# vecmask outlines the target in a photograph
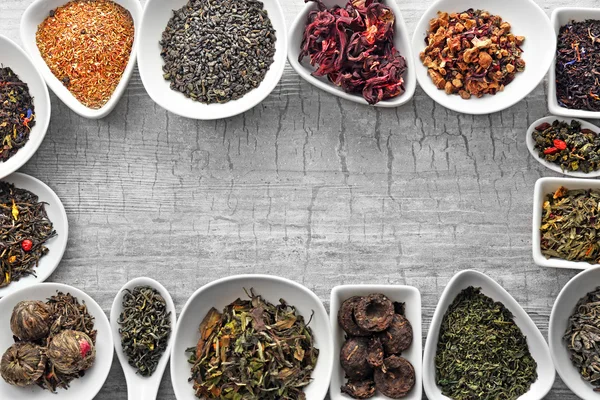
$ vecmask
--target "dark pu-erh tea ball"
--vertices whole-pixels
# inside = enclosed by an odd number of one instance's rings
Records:
[[[361,300],[355,305],[354,312],[354,316],[357,324],[361,329],[372,332],[380,332],[386,330],[390,325],[393,319],[394,313],[394,305],[385,295],[376,293],[361,298]]]
[[[23,387],[34,384],[36,380],[40,378],[44,372],[47,358],[42,348],[34,344],[26,342],[20,342],[14,344],[4,353],[0,362],[0,372],[2,377],[8,384],[16,386]]]
[[[86,334],[82,332],[70,330],[64,330],[52,338],[48,347],[47,354],[50,361],[54,366],[56,370],[66,374],[74,374],[89,369],[92,365],[95,359],[96,351],[91,338]]]
[[[342,347],[340,353],[340,363],[348,378],[358,380],[363,379],[372,375],[373,369],[368,361],[369,349],[369,339],[362,337],[352,337],[347,340]]]
[[[10,326],[14,335],[23,341],[34,341],[46,337],[49,333],[52,322],[51,313],[49,308],[45,303],[38,301],[21,301],[14,307],[10,321]]]
[[[392,322],[386,331],[385,331],[380,334],[380,338],[385,350],[385,353],[389,355],[395,354],[399,354],[407,349],[411,346],[413,338],[413,333],[412,326],[408,320],[403,316],[399,314],[394,314]]]

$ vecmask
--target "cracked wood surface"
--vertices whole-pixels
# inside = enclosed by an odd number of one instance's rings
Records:
[[[555,175],[529,157],[524,137],[528,124],[548,114],[544,84],[515,106],[500,113],[476,117],[457,114],[438,106],[418,87],[413,102],[396,109],[369,108],[341,100],[306,83],[288,66],[278,87],[261,105],[235,118],[214,122],[193,121],[170,114],[153,103],[146,93],[136,71],[123,98],[110,116],[97,122],[76,116],[52,94],[52,121],[43,145],[22,171],[41,179],[55,190],[66,206],[71,230],[67,250],[60,266],[49,280],[74,285],[94,297],[107,313],[118,289],[132,277],[149,276],[162,282],[173,296],[178,312],[195,289],[217,278],[238,273],[269,273],[302,282],[319,296],[328,308],[331,287],[339,284],[380,283],[413,285],[421,291],[423,303],[423,331],[426,335],[437,301],[448,280],[458,271],[472,268],[486,273],[503,285],[523,306],[546,337],[551,306],[562,287],[577,272],[536,267],[531,256],[531,225],[533,186],[538,177]],[[0,5],[0,32],[19,43],[19,19],[31,0],[1,0]],[[116,359],[98,400],[126,400],[126,382]],[[410,34],[430,1],[399,1]],[[596,6],[596,0],[537,0],[548,14],[557,6]],[[549,400],[576,400],[557,375]],[[282,0],[289,26],[304,3],[300,0]],[[167,370],[157,398],[175,400]]]

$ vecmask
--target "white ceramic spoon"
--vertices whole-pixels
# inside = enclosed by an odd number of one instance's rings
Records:
[[[127,384],[128,390],[128,400],[152,400],[156,399],[162,376],[168,362],[175,335],[176,323],[176,313],[173,301],[168,291],[158,282],[150,278],[141,277],[132,280],[127,283],[121,288],[116,296],[112,306],[110,317],[111,330],[114,340],[114,345],[116,353],[123,369]],[[136,373],[136,369],[129,365],[127,356],[123,352],[121,345],[121,340],[118,321],[122,310],[122,305],[123,293],[125,289],[131,290],[138,286],[149,286],[157,290],[165,300],[171,319],[171,334],[169,338],[168,345],[162,356],[155,372],[149,377],[144,377]]]

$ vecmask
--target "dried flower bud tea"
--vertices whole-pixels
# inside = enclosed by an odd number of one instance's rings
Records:
[[[31,129],[36,125],[36,119],[35,110],[32,97],[29,92],[29,88],[27,83],[21,81],[11,68],[0,66],[0,138],[2,141],[2,146],[0,149],[0,161],[6,161],[15,154],[27,143],[30,137]]]
[[[118,321],[120,326],[119,330],[123,352],[128,358],[129,364],[136,369],[138,374],[145,376],[151,376],[155,371],[162,356],[168,345],[169,337],[171,333],[171,314],[167,310],[166,301],[156,289],[146,286],[138,286],[131,291],[125,290],[122,303],[123,309]]]
[[[91,338],[86,334],[82,332],[70,330],[64,330],[51,338],[47,351],[47,355],[49,360],[57,371],[66,374],[77,374],[90,368],[94,364],[96,352],[94,344]]]
[[[347,93],[360,94],[370,104],[397,97],[405,92],[403,75],[407,69],[406,61],[394,46],[395,17],[391,9],[383,4],[382,0],[349,0],[345,7],[335,6],[327,8],[321,0],[306,0],[317,2],[318,9],[309,14],[304,33],[298,62],[309,56],[310,65],[318,67],[312,74],[319,77],[324,76]]]
[[[134,22],[130,13],[120,5],[110,0],[73,0],[50,12],[49,16],[39,25],[36,35],[36,43],[42,57],[55,77],[60,80],[73,96],[85,106],[94,109],[100,109],[110,100],[128,64],[134,41]]]
[[[595,387],[594,391],[600,391],[600,376],[598,372],[600,369],[600,349],[596,344],[600,339],[600,287],[595,290],[587,294],[579,300],[572,315],[570,316],[567,329],[563,337],[563,340],[569,351],[571,360],[573,364],[578,370],[582,378]]]
[[[369,362],[370,339],[362,337],[351,337],[343,345],[340,352],[340,363],[344,371],[347,378],[357,380],[363,379],[372,376],[373,368]]]
[[[38,301],[21,301],[14,307],[10,321],[11,330],[16,337],[23,341],[35,341],[47,337],[49,333],[52,322],[51,312],[49,308],[45,303]]]
[[[372,397],[376,395],[375,381],[371,378],[363,380],[348,380],[346,384],[341,387],[341,392],[346,394],[351,397],[355,399],[367,399]]]
[[[514,321],[511,312],[502,304],[481,293],[480,288],[468,287],[460,292],[448,308],[441,323],[435,359],[436,382],[443,394],[454,400],[495,400],[500,399],[515,400],[528,391],[537,378],[537,364],[531,355],[526,338]]]
[[[206,0],[191,0],[180,9],[174,11],[160,40],[161,55],[165,63],[163,67],[164,79],[169,80],[171,89],[183,93],[187,98],[204,103],[223,103],[240,98],[260,85],[274,60],[275,51],[276,33],[262,2],[255,0],[221,1]]]
[[[600,169],[600,138],[597,132],[587,129],[581,129],[581,124],[576,120],[572,120],[570,124],[556,120],[552,124],[544,123],[536,127],[532,134],[536,149],[540,158],[557,165],[564,171],[577,171],[589,173]]]
[[[546,258],[554,257],[574,261],[583,261],[592,264],[597,264],[600,260],[600,245],[595,234],[600,226],[598,218],[600,203],[600,190],[570,190],[561,186],[554,194],[549,194],[542,206],[541,235],[541,252]]]
[[[392,355],[384,360],[384,367],[376,370],[374,376],[376,389],[386,396],[395,399],[405,397],[411,391],[415,384],[415,373],[414,368],[409,361],[396,355]]]
[[[411,346],[413,338],[413,333],[412,326],[408,320],[403,316],[398,314],[394,314],[392,321],[388,329],[380,334],[380,338],[386,354],[390,355],[395,354],[400,354],[401,352],[406,350]]]
[[[360,328],[371,332],[380,332],[387,329],[391,323],[394,315],[394,305],[387,297],[381,294],[373,294],[363,297],[356,305],[354,311],[355,321]]]
[[[420,54],[420,58],[435,86],[449,94],[457,94],[468,100],[471,96],[482,97],[486,94],[495,95],[514,80],[516,74],[524,70],[525,62],[521,57],[522,50],[520,46],[526,39],[522,36],[515,36],[511,31],[511,25],[499,16],[492,15],[486,11],[470,9],[460,13],[438,12],[438,17],[431,20],[425,41],[426,47]]]
[[[26,342],[19,342],[14,344],[4,353],[0,362],[0,373],[2,377],[8,384],[16,386],[23,387],[35,384],[37,380],[41,378],[45,370],[47,358],[42,347],[32,343]]]
[[[355,307],[362,298],[363,297],[358,296],[354,296],[344,301],[338,311],[338,323],[346,333],[352,336],[370,336],[371,332],[362,329],[357,325],[355,320],[354,313]]]
[[[259,398],[263,400],[302,400],[306,398],[302,389],[312,381],[311,376],[317,362],[319,350],[314,347],[313,333],[302,316],[282,299],[278,305],[273,305],[251,291],[249,295],[250,301],[238,299],[224,309],[222,315],[213,307],[200,323],[200,339],[196,347],[189,349],[193,386],[197,397],[209,399],[242,399]]]
[[[600,111],[600,91],[598,65],[600,65],[600,20],[587,20],[578,22],[572,21],[560,28],[556,53],[556,95],[559,105],[566,108],[596,112]]]
[[[12,282],[17,281],[24,277],[35,274],[35,270],[41,258],[49,252],[45,242],[56,236],[52,223],[48,218],[45,208],[45,203],[39,202],[38,196],[27,190],[17,188],[13,185],[4,181],[0,181],[0,288],[8,286]],[[22,243],[27,240],[33,243],[28,251],[24,251]]]

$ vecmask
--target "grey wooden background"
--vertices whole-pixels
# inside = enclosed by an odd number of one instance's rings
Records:
[[[525,145],[525,131],[531,122],[548,114],[545,85],[540,85],[530,96],[505,112],[479,117],[460,115],[436,105],[419,87],[412,102],[397,109],[385,110],[356,105],[313,88],[287,67],[281,83],[261,105],[233,119],[205,123],[178,117],[156,106],[145,92],[137,72],[113,114],[100,121],[83,120],[52,95],[51,127],[39,151],[22,170],[49,184],[61,198],[69,215],[70,235],[65,257],[51,280],[71,284],[89,293],[108,312],[118,289],[131,278],[147,275],[160,281],[172,292],[178,311],[197,288],[217,278],[238,273],[264,273],[280,275],[304,283],[328,305],[332,286],[351,283],[412,284],[422,292],[425,335],[442,289],[457,271],[473,268],[486,273],[502,284],[523,306],[546,336],[551,307],[560,289],[576,272],[536,267],[531,256],[532,191],[537,178],[554,174],[531,159]],[[0,33],[19,42],[19,17],[32,0],[1,0],[0,5]],[[98,400],[126,399],[126,382],[116,360]],[[399,2],[411,36],[419,17],[432,1],[410,0]],[[549,15],[556,6],[597,6],[597,0],[537,0]],[[549,400],[577,399],[557,377]],[[303,0],[283,0],[288,25],[303,5]],[[158,399],[175,400],[167,370]]]

